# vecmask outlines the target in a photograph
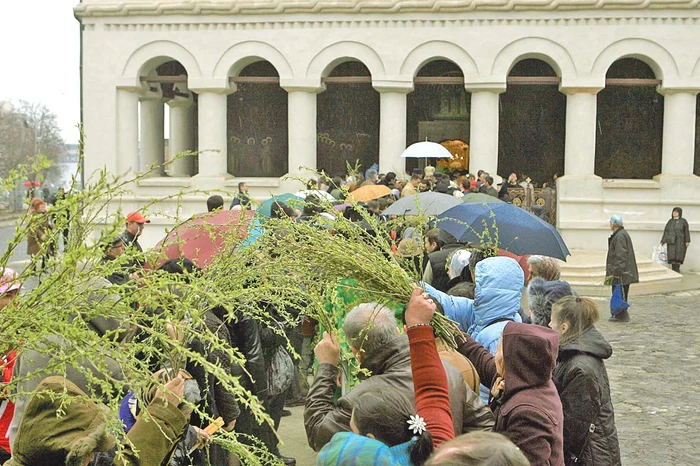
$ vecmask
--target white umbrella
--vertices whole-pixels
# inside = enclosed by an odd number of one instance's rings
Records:
[[[303,198],[305,198],[310,195],[315,195],[324,200],[332,202],[336,199],[329,193],[325,191],[319,190],[306,190],[298,192],[294,195]]]
[[[452,154],[443,145],[433,142],[425,141],[416,143],[415,143],[406,148],[402,154],[402,158],[451,158]]]

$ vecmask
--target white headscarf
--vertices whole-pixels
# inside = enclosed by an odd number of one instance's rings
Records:
[[[457,250],[452,256],[448,270],[448,275],[450,279],[453,279],[461,274],[464,268],[468,266],[471,255],[471,252],[466,250]]]

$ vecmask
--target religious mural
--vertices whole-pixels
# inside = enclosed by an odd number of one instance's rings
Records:
[[[353,166],[358,160],[363,171],[379,161],[379,94],[370,83],[328,83],[325,91],[317,96],[317,167],[332,176],[346,174],[346,162]],[[331,73],[331,77],[348,76],[369,76],[369,70],[360,62],[346,62],[337,66]]]
[[[237,177],[279,177],[288,173],[287,110],[287,92],[277,84],[257,83],[238,83],[236,91],[228,96],[228,172]],[[258,62],[248,66],[241,71],[240,76],[260,76],[264,77],[277,76],[277,72],[269,62]]]

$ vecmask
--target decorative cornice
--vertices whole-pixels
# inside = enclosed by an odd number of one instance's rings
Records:
[[[486,11],[497,12],[520,11],[563,11],[586,10],[687,10],[700,8],[700,0],[500,0],[204,0],[150,0],[106,1],[86,0],[74,8],[74,13],[77,18],[94,17],[156,16],[167,15],[271,15],[304,13],[309,14],[364,14],[429,13],[460,13]]]
[[[494,19],[416,20],[387,19],[383,20],[299,21],[290,20],[286,21],[242,21],[232,22],[176,23],[172,22],[124,23],[104,23],[104,30],[110,32],[168,32],[191,31],[225,31],[271,29],[276,30],[285,29],[338,28],[398,28],[409,27],[413,28],[464,27],[528,26],[547,27],[557,27],[568,26],[572,27],[640,25],[644,26],[661,25],[686,25],[695,26],[700,25],[700,17],[679,16],[658,18],[625,16],[613,18],[566,18],[530,19],[525,18],[513,19]],[[85,24],[85,30],[94,31],[94,24]]]

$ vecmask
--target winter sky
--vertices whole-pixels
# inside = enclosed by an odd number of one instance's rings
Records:
[[[17,0],[3,2],[0,14],[0,100],[24,100],[43,103],[57,116],[64,140],[68,143],[76,143],[78,139],[76,125],[80,119],[79,40],[79,22],[74,18],[72,9],[79,0]]]

